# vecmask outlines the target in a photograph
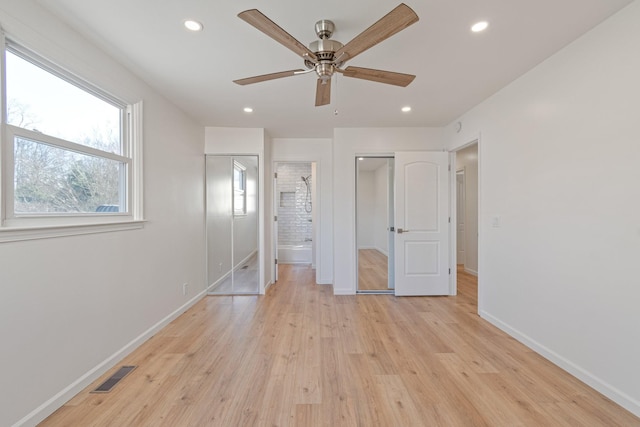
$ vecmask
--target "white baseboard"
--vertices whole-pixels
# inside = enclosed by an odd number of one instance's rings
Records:
[[[210,293],[225,280],[231,275],[232,271],[230,270],[227,272],[217,280],[213,283],[207,286],[207,293]],[[234,271],[236,271],[252,257],[257,253],[257,250],[256,250],[246,257],[234,267]]]
[[[238,269],[251,259],[257,252],[257,248],[256,250],[252,251],[249,255],[239,262],[238,262],[234,268],[234,271]]]
[[[464,267],[464,271],[474,276],[478,277],[478,272],[474,270],[470,269],[466,267]]]
[[[231,275],[231,271],[229,271],[226,273],[213,283],[207,286],[206,292],[209,293],[211,292],[225,280]]]
[[[553,363],[599,392],[634,414],[640,417],[640,402],[589,372],[567,359],[505,323],[485,311],[481,311],[480,316],[495,326],[544,357]]]
[[[264,290],[265,292],[262,294],[264,295],[268,289],[273,283],[274,282],[270,281],[265,285]]]
[[[163,328],[186,311],[206,295],[206,291],[202,291],[176,310],[161,320],[96,366],[87,372],[71,384],[49,399],[13,425],[13,427],[30,427],[35,426],[54,412],[96,380],[141,345]]]
[[[376,247],[375,249],[382,254],[388,258],[388,252],[384,250],[381,248]]]

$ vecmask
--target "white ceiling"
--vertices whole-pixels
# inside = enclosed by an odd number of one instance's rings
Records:
[[[257,8],[305,45],[315,40],[314,23],[320,19],[331,19],[337,24],[333,39],[346,43],[399,4],[399,0],[326,0],[315,2],[300,0],[249,1],[179,0],[37,0],[41,4],[113,56],[204,126],[262,127],[273,137],[331,137],[334,127],[444,126],[632,1],[624,0],[408,0],[407,4],[419,15],[420,21],[353,59],[349,65],[415,74],[416,78],[412,84],[404,88],[340,76],[334,77],[331,105],[314,108],[316,78],[312,73],[245,86],[231,83],[235,79],[305,67],[298,56],[235,16],[243,10]],[[202,33],[188,33],[181,24],[188,18],[199,20],[205,27]],[[489,20],[490,28],[482,34],[472,34],[468,28],[478,20]],[[252,114],[242,112],[245,105],[255,108]],[[409,104],[413,110],[407,114],[399,110]]]

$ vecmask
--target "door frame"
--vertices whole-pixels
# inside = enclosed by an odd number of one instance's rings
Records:
[[[457,152],[476,144],[478,153],[478,246],[477,250],[478,252],[478,297],[477,306],[479,315],[484,311],[484,297],[483,274],[482,276],[484,261],[484,225],[482,209],[482,148],[481,135],[479,135],[468,142],[449,151],[451,158],[450,164],[452,165],[450,173],[454,183],[455,181],[458,165],[456,160]],[[451,207],[452,223],[457,225],[457,200],[456,195],[457,185],[452,185],[450,199]],[[451,227],[451,244],[450,249],[454,260],[457,253],[457,227]],[[457,268],[454,262],[454,268],[452,268],[451,282],[452,295],[457,295]]]
[[[359,157],[390,158],[395,159],[396,153],[400,151],[421,151],[428,152],[447,151],[443,149],[441,150],[407,150],[372,152],[365,152],[357,151],[353,153],[352,161],[354,166],[353,173],[353,188],[352,199],[353,203],[352,232],[353,242],[351,250],[351,254],[353,262],[353,294],[382,293],[395,294],[395,287],[387,292],[361,292],[358,288],[359,281],[358,274],[358,267],[359,269],[357,234],[358,229],[357,222],[357,182],[358,168],[357,166]],[[451,271],[449,278],[449,295],[456,295],[457,289],[457,278],[455,264],[455,256],[457,249],[455,242],[456,235],[455,230],[452,232],[455,227],[449,226],[449,264]],[[449,150],[449,172],[448,176],[449,180],[449,216],[453,224],[455,213],[450,210],[455,208],[455,202],[450,199],[455,196],[455,180],[455,153]],[[465,145],[465,147],[476,142],[475,140]]]
[[[460,194],[458,194],[458,177],[461,176],[463,188],[465,188],[466,184],[466,168],[464,167],[460,168],[456,167],[455,179],[456,191],[456,198],[455,205],[453,204],[451,205],[456,207],[456,214],[452,215],[452,219],[456,220],[455,224],[456,230],[456,245],[458,245],[458,231],[459,225],[457,212],[458,202],[460,198],[461,199],[465,210],[466,208],[466,191],[461,195],[463,197],[459,198]],[[457,247],[456,250],[456,260],[455,264],[457,269],[459,258],[459,252]],[[463,238],[462,245],[466,247],[466,234]],[[464,260],[463,265],[466,261],[466,251],[463,247],[464,255]],[[465,229],[465,235],[466,233],[466,227]]]
[[[321,213],[320,186],[321,172],[319,167],[320,161],[316,159],[285,159],[272,159],[271,163],[272,203],[273,203],[270,220],[272,233],[271,239],[272,255],[270,262],[273,268],[271,278],[274,284],[278,278],[278,264],[275,263],[278,257],[278,226],[275,218],[278,214],[279,203],[277,189],[277,180],[276,176],[278,165],[283,164],[293,164],[308,163],[311,165],[312,175],[311,198],[312,202],[312,268],[316,270],[316,282],[320,283],[322,237],[321,236],[322,227],[320,211]]]
[[[207,157],[227,157],[231,160],[232,170],[233,173],[233,161],[234,157],[256,157],[256,178],[257,182],[256,191],[257,202],[256,209],[256,222],[258,261],[258,291],[254,294],[259,295],[264,294],[266,289],[264,281],[267,273],[264,262],[266,255],[266,246],[264,236],[264,230],[265,224],[264,219],[265,205],[264,201],[265,197],[264,168],[264,158],[262,154],[253,152],[241,153],[232,152],[228,153],[210,152],[206,152],[204,156],[204,169],[203,180],[204,178],[203,198],[205,205],[204,223],[205,237],[204,241],[205,265],[205,289],[208,295],[217,295],[211,293],[211,283],[209,283],[209,272],[208,267],[209,253],[208,244],[209,228],[207,224],[207,191],[208,186],[207,179]],[[232,239],[231,250],[233,254],[233,220],[231,227]],[[232,255],[231,275],[233,275],[234,271],[233,255]],[[252,293],[241,293],[240,295],[255,295]],[[233,186],[233,174],[230,180]]]
[[[359,171],[359,158],[375,158],[395,160],[395,153],[387,154],[382,153],[368,154],[360,154],[356,153],[354,159],[354,236],[354,240],[355,248],[354,252],[355,260],[355,294],[388,294],[393,295],[395,291],[395,287],[384,290],[359,290],[359,256],[358,233],[358,193]],[[390,277],[390,273],[394,271],[393,264],[393,260],[388,259],[387,276],[387,283],[389,283]],[[389,182],[390,178],[389,173],[393,173],[394,169],[387,164],[388,171],[387,186],[394,186],[396,182]],[[394,239],[392,230],[388,230],[392,237],[387,236],[389,240],[389,246],[393,243]],[[393,209],[395,219],[395,208],[394,204],[390,204],[386,209]],[[396,250],[389,247],[388,254],[394,254]],[[394,200],[395,203],[395,195]]]

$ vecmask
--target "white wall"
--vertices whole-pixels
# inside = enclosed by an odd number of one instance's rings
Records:
[[[477,275],[478,269],[478,145],[474,144],[461,150],[456,153],[456,169],[465,171],[464,185],[465,197],[465,210],[464,214],[465,232],[465,240],[464,244],[465,256],[464,269],[469,272]]]
[[[144,101],[144,170],[146,223],[144,229],[0,244],[0,325],[1,349],[0,425],[9,426],[23,420],[25,425],[34,425],[104,372],[168,320],[182,311],[205,289],[204,245],[204,163],[202,154],[204,135],[202,128],[142,82],[44,11],[32,0],[0,2],[0,23],[7,34],[27,46],[128,102]],[[182,296],[183,282],[189,283],[189,295]]]
[[[470,142],[480,136],[480,307],[482,316],[513,335],[636,414],[640,416],[640,341],[638,337],[640,289],[636,267],[640,258],[640,145],[638,141],[640,78],[640,0],[635,2],[460,118],[464,128],[457,135],[451,125],[448,130],[451,148]],[[497,219],[501,227],[490,226]]]
[[[333,218],[334,244],[333,248],[334,266],[334,294],[355,294],[357,285],[356,280],[356,240],[355,203],[355,158],[360,155],[391,154],[397,151],[419,151],[442,150],[445,144],[444,133],[441,128],[338,128],[334,130],[333,149],[333,200],[336,207]]]
[[[312,193],[314,214],[315,234],[313,238],[316,243],[316,282],[320,284],[328,284],[333,283],[333,200],[332,189],[333,185],[332,144],[331,139],[313,138],[273,138],[272,143],[272,162],[315,162],[316,172],[314,183],[316,190],[316,195]]]

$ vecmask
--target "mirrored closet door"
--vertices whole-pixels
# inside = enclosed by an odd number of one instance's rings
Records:
[[[207,264],[208,293],[220,295],[239,294],[257,294],[259,290],[258,186],[258,156],[228,156],[206,155],[206,186]]]
[[[356,204],[358,279],[358,293],[392,293],[394,288],[394,173],[394,159],[390,157],[358,157],[356,161]]]

